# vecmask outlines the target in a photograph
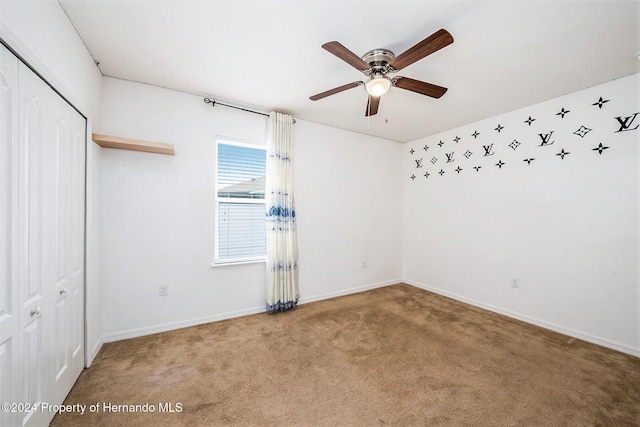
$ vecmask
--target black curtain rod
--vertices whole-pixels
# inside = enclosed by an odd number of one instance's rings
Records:
[[[219,101],[208,99],[210,98],[204,98],[204,102],[207,104],[211,104],[213,108],[215,105],[219,105],[244,111],[269,117],[270,116],[269,114],[253,110],[232,105],[227,104],[219,102]],[[295,124],[296,123],[295,119],[293,119],[293,123]]]

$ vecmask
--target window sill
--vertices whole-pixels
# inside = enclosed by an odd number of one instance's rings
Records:
[[[231,260],[218,261],[214,261],[211,265],[212,268],[216,268],[221,267],[239,265],[251,264],[262,263],[266,263],[266,258],[258,258],[256,259]]]

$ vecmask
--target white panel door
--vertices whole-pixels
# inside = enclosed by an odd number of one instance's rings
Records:
[[[86,120],[32,71],[0,44],[0,403],[9,402],[35,409],[18,412],[0,412],[0,425],[39,426],[49,424],[54,412],[35,410],[44,403],[61,404],[84,367],[84,209]]]
[[[85,272],[85,178],[86,119],[72,109],[71,114],[71,165],[69,209],[70,225],[70,248],[69,252],[70,262],[70,285],[68,293],[69,303],[69,317],[70,321],[69,334],[69,344],[71,376],[71,387],[84,368],[84,298]]]
[[[23,75],[29,74],[33,85],[38,87],[36,97],[42,110],[41,127],[42,140],[40,144],[42,184],[40,200],[43,250],[42,254],[41,291],[43,298],[43,330],[44,338],[41,343],[45,359],[39,359],[43,369],[42,377],[45,402],[57,404],[62,403],[84,366],[83,324],[84,319],[84,173],[85,119],[24,66],[20,64],[20,82],[22,86]],[[21,97],[25,93],[21,85]],[[47,414],[48,422],[53,414]]]
[[[17,158],[18,124],[18,60],[4,46],[0,45],[0,402],[17,402],[19,362],[19,345],[18,341],[19,331],[18,289],[17,270],[13,236],[17,234],[17,204],[15,198],[17,194],[17,169],[12,166]],[[0,412],[0,425],[5,426],[17,424],[17,413]]]
[[[57,98],[53,128],[49,130],[54,136],[46,148],[51,166],[50,188],[46,192],[51,195],[47,208],[52,249],[50,268],[51,274],[45,283],[53,289],[54,309],[54,327],[52,332],[53,366],[52,378],[55,402],[62,402],[70,390],[74,382],[84,367],[84,347],[83,343],[84,327],[84,209],[85,119],[60,98]]]
[[[19,108],[18,197],[18,221],[17,251],[18,263],[20,343],[21,363],[18,402],[39,406],[45,399],[48,385],[45,376],[48,369],[47,350],[45,340],[48,335],[44,325],[50,323],[51,311],[45,293],[46,264],[43,255],[45,244],[43,229],[46,217],[43,211],[45,200],[44,196],[47,179],[45,156],[45,114],[51,106],[49,88],[36,76],[20,63],[19,74]],[[19,413],[21,425],[42,425],[47,418],[45,413],[41,411]]]
[[[51,245],[50,274],[46,280],[46,285],[52,292],[52,297],[55,302],[53,314],[53,327],[50,344],[53,351],[51,379],[54,396],[54,401],[63,400],[71,387],[69,330],[70,326],[68,296],[70,281],[70,202],[71,150],[71,121],[70,108],[65,108],[64,101],[59,100],[54,111],[54,118],[48,131],[53,135],[47,146],[51,168],[51,186],[48,190],[49,202],[48,228],[51,232]]]

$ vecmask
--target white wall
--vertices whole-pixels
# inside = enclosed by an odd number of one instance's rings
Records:
[[[213,108],[197,96],[105,77],[103,81],[103,131],[107,134],[175,144],[176,156],[107,149],[102,152],[103,320],[105,340],[113,340],[245,314],[264,311],[264,267],[263,263],[212,268],[214,241],[214,157],[216,135],[264,144],[267,121],[265,117],[218,106]],[[294,128],[294,174],[299,238],[301,303],[399,281],[401,276],[402,220],[397,208],[402,205],[401,182],[401,145],[396,143],[298,120]],[[158,297],[159,284],[169,284],[169,296]],[[368,268],[361,268],[365,259]]]
[[[402,145],[397,143],[299,120],[295,127],[295,159],[294,172],[300,254],[300,286],[305,288],[301,295],[303,302],[351,292],[379,285],[399,282],[401,277],[402,259]]]
[[[100,245],[99,214],[100,196],[98,191],[100,172],[100,148],[89,139],[91,132],[100,130],[101,106],[101,75],[81,40],[57,1],[53,0],[25,1],[9,0],[0,0],[0,38],[15,51],[87,117],[88,126],[87,165],[87,208],[86,212],[87,238],[86,283],[86,337],[87,363],[90,364],[102,345],[102,333],[100,297]]]
[[[638,146],[640,130],[616,132],[621,127],[615,117],[627,117],[639,112],[640,74],[628,77],[418,140],[403,146],[404,166],[404,248],[403,277],[407,282],[445,295],[629,353],[640,355],[639,274],[639,229]],[[541,146],[542,135],[552,132],[553,145]],[[573,133],[582,126],[593,129],[582,137]],[[511,278],[520,279],[520,289],[511,287]],[[601,97],[609,101],[600,107],[592,105]],[[610,147],[601,153],[592,150],[600,144]],[[484,156],[484,147],[491,144],[493,155]],[[515,150],[508,146],[514,139],[521,143]],[[563,118],[557,114],[563,108],[571,111]],[[452,152],[454,161],[446,164],[446,154]],[[524,122],[530,117],[537,119],[530,125]],[[416,161],[421,158],[424,166],[418,169]],[[631,127],[640,124],[640,113]],[[561,158],[561,150],[571,153]],[[467,151],[474,153],[468,158],[463,155]],[[525,158],[536,158],[529,165]],[[505,127],[498,133],[498,125]]]

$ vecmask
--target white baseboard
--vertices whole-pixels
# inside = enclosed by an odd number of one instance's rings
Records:
[[[353,294],[370,290],[395,284],[402,283],[402,279],[396,279],[394,280],[386,281],[347,289],[318,295],[317,296],[305,297],[300,298],[299,304],[304,304],[321,300],[323,300],[346,295]]]
[[[265,312],[265,306],[261,306],[240,310],[234,311],[208,316],[198,318],[188,319],[140,328],[131,329],[103,335],[104,342],[106,343],[149,335],[183,328],[213,322],[254,314]]]
[[[103,335],[102,340],[106,343],[148,335],[213,322],[265,312],[265,305],[245,309],[218,314],[214,315],[184,320],[140,328],[131,329]],[[398,279],[396,280],[386,281],[329,293],[308,297],[300,298],[299,304],[304,304],[312,302],[365,291],[402,282],[402,280]]]
[[[640,357],[640,348],[634,347],[605,338],[568,328],[549,322],[514,312],[453,293],[431,286],[410,280],[405,279],[403,282],[416,287],[459,301],[484,309],[551,330],[572,337],[638,357]]]

